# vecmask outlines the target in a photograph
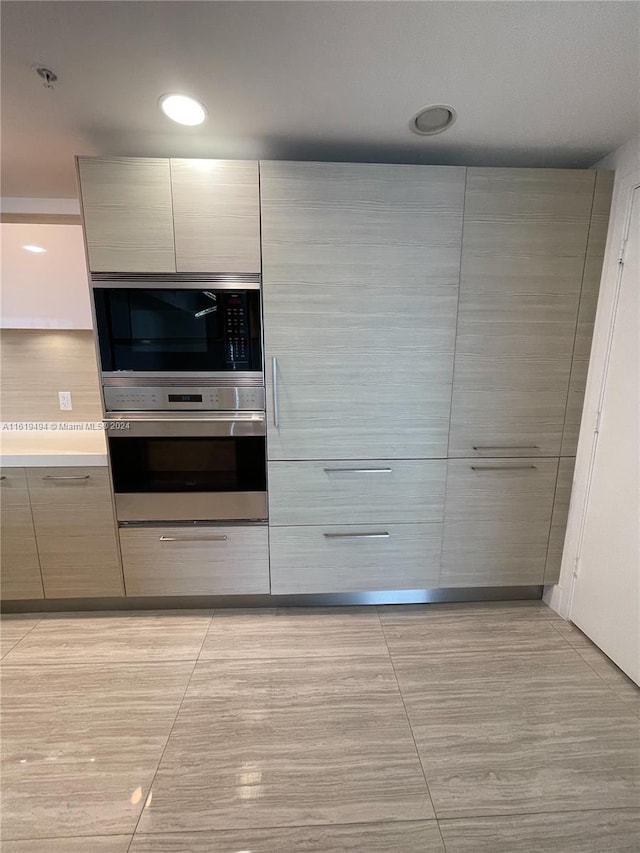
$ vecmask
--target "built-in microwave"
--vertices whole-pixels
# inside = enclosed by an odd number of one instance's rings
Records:
[[[91,286],[103,385],[109,385],[112,378],[136,385],[184,385],[187,377],[201,385],[241,386],[263,385],[260,285],[259,277],[174,276],[162,278],[151,276],[119,276],[102,274],[92,276]]]

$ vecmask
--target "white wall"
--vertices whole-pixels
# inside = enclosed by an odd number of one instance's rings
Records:
[[[570,607],[573,576],[580,545],[582,524],[585,512],[594,438],[594,430],[604,375],[611,323],[614,310],[619,268],[619,258],[632,189],[640,182],[640,136],[637,136],[596,164],[594,168],[615,170],[614,192],[597,310],[581,428],[577,452],[573,487],[559,583],[545,590],[544,600],[564,618],[570,618]],[[607,565],[602,565],[602,587],[607,585]],[[634,469],[631,465],[627,472],[622,471],[622,476],[634,477]],[[615,422],[616,412],[607,412],[608,422]],[[638,394],[638,389],[631,388],[630,393]],[[628,488],[633,489],[635,484],[630,483]]]

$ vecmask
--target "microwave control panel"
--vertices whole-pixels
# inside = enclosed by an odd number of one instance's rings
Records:
[[[261,411],[265,409],[265,392],[263,387],[226,387],[134,386],[126,387],[104,386],[105,407],[108,412],[127,411]]]
[[[232,292],[224,294],[224,326],[225,360],[228,367],[249,364],[250,350],[249,329],[246,294]]]

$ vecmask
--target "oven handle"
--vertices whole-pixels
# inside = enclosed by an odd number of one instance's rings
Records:
[[[273,356],[272,359],[272,385],[273,407],[273,425],[277,430],[279,427],[279,416],[278,393],[278,376],[277,357]]]
[[[205,536],[197,537],[168,537],[163,535],[159,537],[159,541],[164,542],[186,542],[209,541],[227,541],[227,535],[218,535],[203,537]]]

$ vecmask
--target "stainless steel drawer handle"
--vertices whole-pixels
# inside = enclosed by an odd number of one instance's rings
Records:
[[[520,446],[473,446],[473,450],[478,452],[502,450],[506,451],[521,450],[540,450],[539,446],[533,445],[524,445]]]
[[[274,355],[272,358],[272,387],[273,409],[273,425],[276,429],[279,428],[279,416],[278,393],[278,376],[277,359]]]
[[[165,542],[188,542],[225,541],[228,537],[225,535],[216,535],[218,536],[186,537],[174,537],[160,536],[158,540]]]
[[[479,472],[486,471],[503,471],[526,470],[536,469],[536,465],[521,465],[503,466],[493,465],[491,466],[470,466],[471,470]]]
[[[388,473],[392,473],[392,468],[388,467],[374,468],[359,468],[355,467],[339,468],[326,468],[322,469],[327,473],[362,473],[367,474]]]
[[[391,533],[384,531],[380,532],[364,533],[323,533],[324,537],[329,539],[346,538],[389,538]]]
[[[73,480],[88,480],[90,477],[90,475],[80,475],[66,476],[50,475],[46,475],[41,479],[46,480],[62,480],[66,481]]]

